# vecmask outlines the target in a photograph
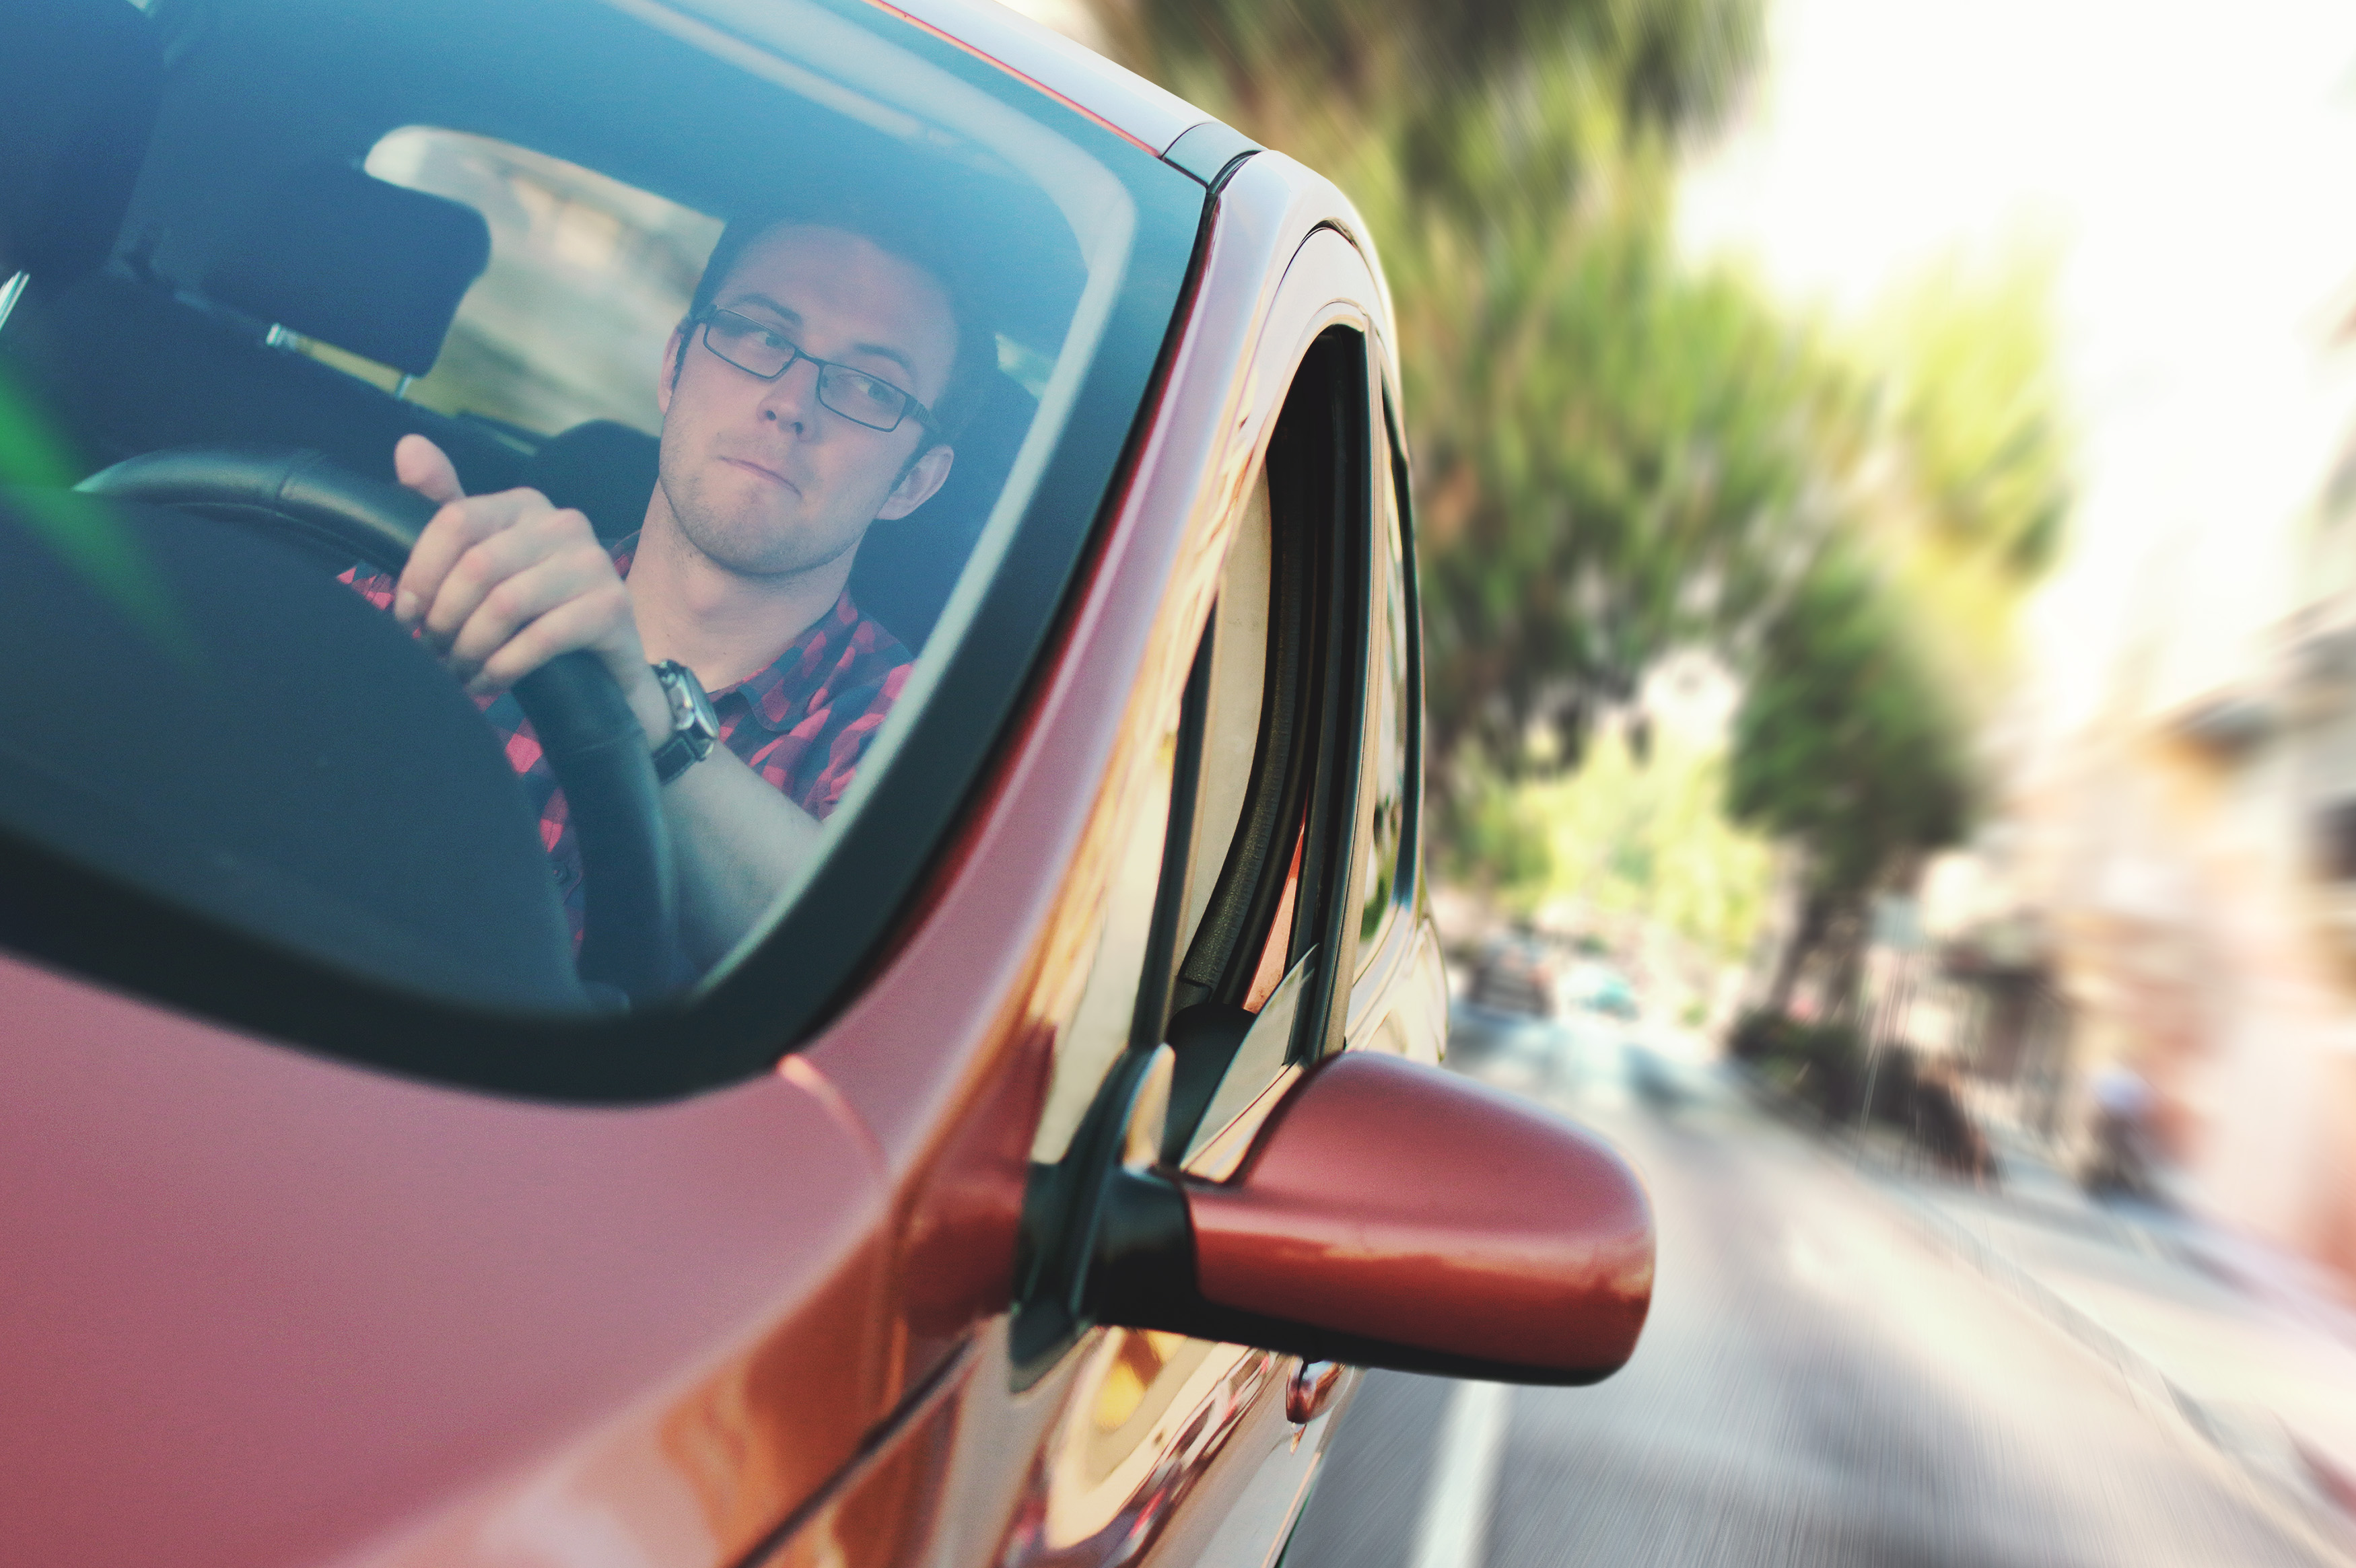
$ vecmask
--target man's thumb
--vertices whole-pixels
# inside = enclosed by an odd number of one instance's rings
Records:
[[[423,435],[412,433],[400,439],[394,452],[394,468],[400,483],[440,506],[464,498],[464,493],[453,464],[439,447]]]

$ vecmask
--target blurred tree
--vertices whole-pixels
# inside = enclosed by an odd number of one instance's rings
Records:
[[[1735,719],[1726,802],[1732,814],[1797,848],[1804,859],[1797,921],[1778,960],[1767,1006],[1782,1012],[1804,962],[1824,948],[1834,955],[1829,996],[1837,1011],[1853,998],[1868,900],[1879,888],[1908,884],[1929,852],[1960,840],[1967,826],[1974,791],[1969,737],[1950,688],[1932,674],[1901,597],[1889,591],[1881,571],[1855,543],[1841,541],[1825,550],[1766,630]]]
[[[1954,257],[1894,288],[1845,354],[1871,373],[1875,429],[1852,507],[1858,527],[1893,570],[1893,587],[1921,611],[1926,652],[1942,677],[1985,720],[2009,683],[2014,624],[2022,598],[2059,557],[2070,500],[2072,449],[2051,340],[2050,266],[2041,257],[2018,252],[1976,267]]]
[[[1432,745],[1442,791],[1470,757],[1508,774],[1577,763],[1592,720],[1631,698],[1645,670],[1679,645],[1714,645],[1737,663],[1828,531],[1836,507],[1827,457],[1861,430],[1859,391],[1812,342],[1735,277],[1680,268],[1643,191],[1592,194],[1578,222],[1559,225],[1537,255],[1517,245],[1474,257],[1446,229],[1430,235],[1396,267],[1402,334],[1417,349],[1404,367],[1419,467],[1419,539],[1425,573]]]
[[[1260,140],[1333,176],[1366,219],[1393,283],[1425,582],[1430,744],[1440,847],[1503,854],[1520,880],[1547,878],[1548,862],[1496,794],[1580,763],[1598,718],[1629,703],[1648,667],[1682,646],[1707,645],[1749,683],[1726,772],[1730,810],[1802,848],[1808,868],[1806,901],[1776,990],[1826,942],[1852,943],[1871,891],[1907,881],[1925,850],[1960,836],[1974,793],[1967,729],[1997,701],[2019,601],[2057,552],[2067,501],[2066,454],[2037,268],[1933,272],[1899,293],[1867,331],[1839,339],[1776,305],[1738,273],[1681,262],[1669,238],[1676,152],[1729,110],[1759,56],[1761,0],[1092,0],[1118,55]],[[1640,714],[1625,731],[1640,763],[1646,731]]]
[[[2008,693],[2014,629],[2021,603],[2059,553],[2070,497],[2070,443],[2051,343],[2049,269],[2018,255],[1976,269],[1952,260],[1895,288],[1864,332],[1842,347],[1867,409],[1840,486],[1842,523],[1752,655],[1730,774],[1730,809],[1793,844],[1802,855],[1801,903],[1772,981],[1770,1004],[1781,1011],[1803,966],[1822,955],[1836,1011],[1853,1003],[1869,901],[1877,891],[1908,891],[1929,852],[1961,839],[1980,785],[1970,738]]]
[[[1714,965],[1739,963],[1748,955],[1764,914],[1772,882],[1772,853],[1763,835],[1730,823],[1724,809],[1729,759],[1722,743],[1669,729],[1639,758],[1630,742],[1629,725],[1603,726],[1577,773],[1511,785],[1492,776],[1475,782],[1465,815],[1463,848],[1491,871],[1501,903],[1519,913],[1547,912],[1582,924],[1625,915],[1670,933]]]
[[[1760,40],[1758,0],[1098,0],[1108,34],[1128,62],[1338,178],[1367,218],[1395,288],[1410,449],[1418,460],[1435,771],[1444,813],[1466,763],[1508,773],[1577,762],[1592,719],[1627,697],[1647,666],[1682,643],[1733,640],[1806,555],[1789,537],[1806,530],[1810,454],[1837,388],[1808,343],[1734,277],[1690,278],[1671,254],[1666,224],[1676,141],[1717,121],[1749,72]]]
[[[1901,285],[1884,303],[1858,357],[1886,368],[1887,420],[1907,455],[1911,485],[1925,505],[1928,539],[1954,563],[1979,562],[2018,582],[2034,580],[2052,564],[2060,552],[2067,510],[2070,450],[2055,374],[2049,308],[2051,262],[2034,255],[2010,255],[1976,270],[1956,257]]]
[[[1669,132],[1717,117],[1758,53],[1758,0],[1093,0],[1114,49],[1127,63],[1210,108],[1257,138],[1331,170],[1337,140],[1376,139],[1418,192],[1451,201],[1468,194],[1461,126],[1467,119],[1535,123],[1546,118],[1548,96],[1532,80],[1573,60],[1627,126]],[[1526,168],[1505,182],[1475,181],[1472,191],[1529,197],[1568,194],[1567,183],[1528,179]],[[1561,155],[1560,143],[1541,133],[1518,137],[1539,161]]]

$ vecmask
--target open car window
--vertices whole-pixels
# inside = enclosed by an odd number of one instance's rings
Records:
[[[1155,375],[1203,215],[1203,188],[1094,121],[885,11],[799,0],[689,9],[584,0],[488,10],[447,0],[156,0],[91,69],[155,83],[132,194],[102,258],[31,272],[1,331],[0,645],[21,667],[65,666],[103,699],[56,708],[25,687],[0,701],[0,940],[22,952],[327,1051],[519,1092],[594,1099],[680,1093],[755,1070],[840,1004],[966,801],[1050,628]],[[701,473],[776,423],[747,400],[807,374],[811,425],[913,465],[936,445],[954,454],[918,505],[855,525],[843,594],[759,668],[709,678],[723,745],[815,825],[798,849],[705,841],[681,859],[770,861],[760,913],[725,942],[685,943],[664,987],[631,995],[584,967],[620,879],[601,889],[595,796],[569,797],[528,702],[465,693],[389,615],[394,570],[253,501],[256,474],[298,472],[348,510],[394,480],[394,443],[425,435],[474,496],[527,487],[584,515],[626,573],[658,502],[685,529]],[[850,333],[808,268],[844,256],[891,268],[929,315],[911,337],[871,299]],[[665,401],[725,379],[741,423],[695,443],[666,427]],[[781,230],[820,234],[786,284],[744,285],[734,268]],[[899,494],[851,462],[767,477],[803,495]],[[193,494],[156,495],[106,477],[162,453]]]

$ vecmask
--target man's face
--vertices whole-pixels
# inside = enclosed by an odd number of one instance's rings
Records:
[[[783,576],[823,565],[854,549],[872,520],[905,515],[931,496],[948,475],[951,455],[912,414],[889,432],[871,429],[822,406],[817,396],[818,368],[804,358],[767,382],[723,360],[704,347],[698,326],[681,362],[677,334],[667,349],[658,399],[664,411],[658,504],[666,504],[689,541],[717,564],[745,576]],[[813,357],[844,364],[882,379],[935,408],[948,388],[958,339],[947,295],[929,274],[858,236],[828,228],[777,227],[744,249],[712,303],[772,328]]]

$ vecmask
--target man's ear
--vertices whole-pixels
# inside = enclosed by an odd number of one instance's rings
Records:
[[[683,322],[673,329],[667,341],[659,365],[656,389],[659,411],[667,415],[682,362],[687,324]]]
[[[917,457],[905,470],[877,513],[878,519],[891,519],[907,515],[937,492],[952,469],[954,452],[948,444],[936,444]]]

